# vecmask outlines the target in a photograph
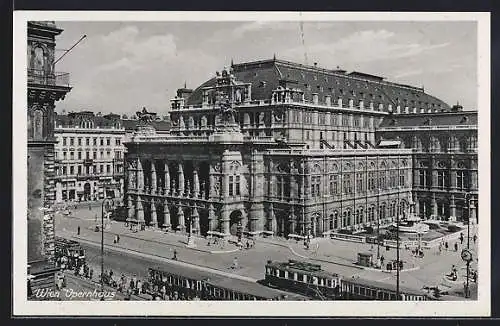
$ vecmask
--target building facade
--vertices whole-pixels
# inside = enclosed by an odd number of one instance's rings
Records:
[[[54,167],[54,145],[56,141],[54,135],[54,110],[56,102],[63,99],[71,89],[69,85],[69,74],[54,71],[55,37],[63,31],[49,21],[41,22],[29,21],[27,28],[27,65],[28,69],[27,96],[27,121],[28,155],[27,159],[28,205],[27,217],[28,221],[28,257],[29,273],[33,278],[31,282],[33,288],[53,287],[55,270],[54,263],[54,221],[51,207],[55,200]]]
[[[463,221],[470,217],[472,221],[477,221],[478,197],[478,159],[477,144],[478,128],[476,111],[463,111],[461,107],[456,105],[451,112],[424,114],[426,115],[408,114],[393,115],[384,120],[377,130],[377,137],[380,141],[387,140],[397,141],[399,147],[413,149],[413,191],[417,214],[423,218],[444,219]]]
[[[391,223],[398,215],[405,216],[412,201],[412,150],[377,148],[375,134],[377,126],[393,112],[445,111],[451,109],[445,103],[427,94],[421,89],[384,81],[382,77],[301,65],[274,59],[237,65],[224,70],[195,90],[181,89],[173,100],[170,115],[172,126],[169,135],[158,135],[151,126],[147,111],[142,115],[140,128],[127,143],[125,197],[129,212],[129,222],[203,234],[211,233],[229,236],[244,232],[256,234],[269,233],[280,235],[318,236],[341,229],[354,231],[370,225]]]
[[[55,147],[55,176],[56,202],[74,201],[78,202],[99,200],[105,198],[123,199],[124,183],[124,154],[126,149],[124,143],[134,131],[138,120],[123,120],[118,114],[97,115],[90,111],[80,111],[61,115],[56,115],[55,120],[56,127],[55,132],[57,143]],[[161,121],[154,121],[155,127],[161,132],[168,130],[168,123]]]

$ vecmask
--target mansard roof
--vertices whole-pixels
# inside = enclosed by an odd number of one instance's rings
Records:
[[[477,111],[462,111],[460,112],[447,112],[431,113],[409,114],[393,114],[385,117],[381,124],[380,123],[379,128],[402,127],[436,126],[477,126],[478,122],[477,117]]]
[[[252,100],[267,100],[271,98],[273,90],[280,86],[300,89],[304,91],[306,100],[310,100],[313,93],[318,94],[321,99],[330,94],[333,99],[341,98],[345,101],[352,99],[356,102],[362,100],[366,103],[373,102],[376,108],[381,103],[386,107],[390,104],[395,108],[399,105],[403,108],[407,106],[411,108],[416,107],[419,112],[421,108],[428,109],[449,110],[450,106],[441,100],[425,92],[423,88],[385,81],[383,77],[355,71],[350,73],[340,69],[326,69],[316,66],[310,66],[282,60],[274,59],[235,64],[232,67],[236,80],[252,84]],[[187,105],[196,105],[202,103],[202,88],[216,85],[214,77],[195,89],[187,101]]]
[[[123,128],[127,131],[132,131],[136,129],[139,122],[139,120],[125,119],[121,119],[120,115],[111,113],[103,116],[97,116],[91,111],[79,111],[77,112],[72,112],[65,115],[57,114],[55,118],[55,127],[71,128],[76,126],[80,126],[81,122],[86,121],[93,122],[92,129],[98,128],[103,129],[116,127],[117,121],[122,129]],[[154,128],[159,131],[168,131],[170,128],[170,121],[160,120],[151,122]]]
[[[170,121],[164,120],[156,120],[151,123],[155,130],[160,131],[169,131],[171,127],[171,125]],[[122,119],[122,124],[125,129],[127,132],[136,130],[138,125],[140,121],[138,120],[128,119],[124,119],[123,121]]]

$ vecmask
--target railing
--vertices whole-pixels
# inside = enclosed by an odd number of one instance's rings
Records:
[[[69,87],[70,81],[70,74],[65,72],[55,72],[51,73],[43,70],[32,69],[28,69],[28,83],[40,84],[44,85],[59,86]]]

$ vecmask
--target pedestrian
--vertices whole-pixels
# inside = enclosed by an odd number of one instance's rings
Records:
[[[129,285],[129,290],[135,289],[134,288],[135,284],[133,279],[131,279]]]
[[[383,255],[380,257],[380,260],[383,266],[383,264],[385,259]]]
[[[454,246],[455,253],[456,252],[458,251],[458,243],[455,243]]]
[[[233,260],[233,269],[237,269],[238,267],[238,260],[236,256]]]
[[[174,249],[173,256],[173,260],[177,260],[177,253],[176,249]]]
[[[460,240],[461,244],[463,244],[464,238],[463,233],[460,233]]]
[[[136,288],[137,286],[137,294],[141,294],[142,288],[142,284],[140,280],[138,280],[137,283]]]
[[[121,242],[120,241],[120,237],[121,236],[117,235],[117,243]]]
[[[445,249],[448,250],[448,243],[446,240],[445,245]]]
[[[114,245],[115,244],[117,243],[117,239],[115,234],[113,241]]]
[[[80,235],[80,226],[78,226],[77,229],[77,235]]]
[[[477,239],[477,235],[474,235],[473,238],[474,245],[475,244]]]
[[[250,247],[250,241],[247,241],[246,244],[246,249],[248,250]]]

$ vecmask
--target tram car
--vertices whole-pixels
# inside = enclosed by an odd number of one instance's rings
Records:
[[[369,280],[358,278],[344,278],[341,284],[341,288],[344,300],[369,300],[388,301],[397,300],[396,284],[385,283]],[[433,298],[426,293],[400,286],[399,292],[400,296],[400,301],[423,301],[432,300]]]
[[[201,300],[305,300],[308,298],[299,295],[269,288],[263,285],[253,282],[232,278],[224,277],[217,274],[184,269],[174,266],[167,268],[149,268],[149,288],[145,291],[152,296],[161,296],[163,285],[167,293],[177,292],[178,295],[186,299],[192,299],[197,298]]]
[[[332,300],[341,299],[341,278],[338,274],[332,273],[322,270],[321,265],[293,260],[286,262],[274,262],[269,260],[265,266],[266,270],[264,283],[268,286],[301,294],[311,298],[325,300]]]
[[[265,284],[271,287],[301,294],[313,299],[320,300],[397,300],[395,284],[385,283],[358,278],[346,278],[334,273],[329,272],[322,270],[321,265],[293,260],[286,262],[278,262],[268,261],[266,265]],[[400,287],[400,300],[405,301],[421,301],[432,300],[432,297],[425,293],[404,287]]]
[[[60,261],[64,256],[70,268],[72,267],[79,266],[85,262],[85,251],[77,241],[72,240],[60,237],[55,237],[55,259]]]

